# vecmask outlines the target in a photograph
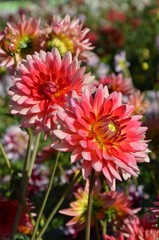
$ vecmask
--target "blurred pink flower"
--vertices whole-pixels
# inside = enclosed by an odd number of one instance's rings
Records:
[[[54,47],[58,48],[59,51],[62,57],[67,51],[71,51],[72,55],[78,57],[78,59],[82,59],[83,60],[88,58],[87,52],[88,53],[93,48],[88,38],[86,38],[86,34],[89,32],[89,28],[83,28],[83,24],[79,22],[79,19],[75,19],[71,20],[69,15],[66,15],[63,19],[59,16],[55,15],[52,20],[51,24],[47,26],[46,30],[47,38],[49,38],[45,41],[47,41],[48,49],[51,50],[53,46]]]
[[[42,191],[44,191],[49,181],[49,171],[45,165],[37,164],[35,164],[30,178],[29,181],[27,193],[29,195],[33,194],[34,195]]]
[[[140,90],[136,89],[130,94],[132,95],[129,95],[128,102],[126,102],[130,105],[134,105],[133,115],[134,114],[144,114],[149,107],[150,109],[150,103],[149,101],[144,99],[145,95],[145,94],[140,92]]]
[[[122,74],[121,73],[116,75],[113,72],[111,75],[104,77],[99,80],[99,84],[101,83],[105,86],[106,84],[109,90],[109,92],[114,92],[112,91],[120,92],[124,95],[128,95],[132,92],[133,88],[133,84],[131,78],[124,78]]]
[[[28,134],[24,131],[23,131],[17,126],[11,126],[7,128],[5,133],[1,141],[8,158],[9,159],[14,161],[24,157],[27,149],[28,139]]]
[[[103,193],[101,196],[103,200],[105,199],[107,201],[103,201],[104,203],[104,208],[107,209],[111,208],[111,210],[114,215],[114,219],[111,220],[116,220],[116,218],[120,222],[122,218],[124,218],[129,215],[133,215],[137,213],[141,209],[133,209],[131,208],[131,204],[130,200],[129,200],[127,195],[123,192],[118,192],[117,191],[113,192]],[[109,203],[110,201],[111,203],[111,204]],[[102,196],[103,194],[103,198]]]
[[[12,98],[11,105],[11,113],[17,115],[22,115],[21,126],[26,128],[33,127],[34,133],[53,130],[56,120],[56,115],[58,107],[63,106],[66,101],[66,97],[74,90],[77,94],[81,94],[83,86],[93,79],[89,74],[85,74],[85,67],[81,67],[77,59],[72,60],[72,56],[70,52],[67,52],[62,59],[58,51],[55,47],[51,52],[45,52],[41,50],[40,53],[36,53],[36,51],[34,55],[28,55],[26,60],[24,60],[20,65],[18,73],[14,78],[14,86],[11,87],[9,93]]]
[[[91,94],[89,88],[85,88],[85,91],[80,99],[71,97],[69,100],[69,107],[64,112],[58,113],[59,121],[62,125],[62,129],[57,129],[52,132],[61,140],[53,143],[52,145],[56,150],[63,151],[72,151],[71,158],[72,163],[81,159],[83,159],[83,163],[82,167],[83,177],[87,178],[93,168],[98,172],[102,172],[104,175],[111,190],[115,190],[116,186],[116,179],[122,181],[121,176],[123,171],[133,176],[137,176],[139,173],[139,169],[136,163],[147,161],[148,159],[146,152],[147,148],[147,144],[144,138],[145,132],[147,128],[141,127],[141,123],[139,120],[143,116],[130,116],[133,110],[133,106],[123,105],[122,102],[122,97],[121,93],[114,92],[109,95],[107,88],[100,85],[94,97]]]

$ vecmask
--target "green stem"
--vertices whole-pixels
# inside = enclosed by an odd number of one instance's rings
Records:
[[[97,240],[100,240],[100,236],[98,222],[96,218],[95,219],[95,228],[96,232]]]
[[[68,187],[65,191],[61,198],[60,198],[58,202],[48,217],[46,222],[44,226],[41,230],[37,238],[36,239],[36,240],[40,240],[42,236],[46,230],[50,222],[61,205],[65,199],[66,197],[69,193],[74,185],[77,181],[81,175],[81,172],[79,172],[72,180]]]
[[[29,169],[30,162],[31,156],[31,149],[33,141],[33,137],[31,131],[30,133],[30,129],[28,132],[29,138],[28,142],[27,151],[26,158],[24,164],[24,168],[23,169],[24,171]]]
[[[36,234],[39,224],[41,217],[47,201],[50,191],[52,186],[55,173],[57,167],[60,154],[60,152],[58,152],[56,158],[55,163],[52,169],[50,180],[48,185],[46,193],[41,206],[40,210],[38,214],[37,220],[34,228],[31,240],[33,240],[35,238]]]
[[[12,240],[14,239],[14,235],[17,231],[18,226],[20,218],[23,205],[23,204],[25,201],[25,197],[27,190],[27,188],[30,176],[31,176],[32,170],[34,163],[38,147],[40,138],[40,134],[38,134],[36,138],[34,150],[32,154],[32,159],[31,156],[31,149],[33,138],[31,132],[29,135],[29,139],[28,144],[27,153],[25,161],[23,170],[23,174],[21,182],[21,193],[20,200],[19,202],[17,211],[14,223],[13,228],[11,239]]]
[[[8,158],[2,145],[1,143],[0,145],[0,149],[4,158],[6,163],[9,170],[10,172],[11,170],[11,164]]]
[[[93,193],[94,179],[94,175],[95,173],[93,169],[92,171],[90,181],[89,191],[88,200],[87,214],[86,227],[86,231],[85,240],[90,240],[90,235],[91,219],[92,205]]]
[[[30,165],[28,171],[28,176],[30,177],[32,173],[32,171],[34,164],[38,149],[41,135],[41,133],[39,133],[36,138],[35,143],[34,150],[32,154],[32,159],[31,157]]]

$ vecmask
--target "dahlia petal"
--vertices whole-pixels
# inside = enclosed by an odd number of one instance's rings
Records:
[[[114,177],[119,180],[122,181],[122,180],[119,174],[116,170],[114,166],[111,166],[113,165],[109,162],[107,165],[107,167]]]
[[[24,94],[29,95],[31,94],[31,90],[29,88],[25,87],[24,87],[20,89]]]
[[[38,104],[37,105],[33,105],[30,109],[28,113],[39,113],[41,110]]]
[[[115,191],[116,189],[116,179],[114,178],[113,177],[112,182],[109,182],[109,180],[107,181],[109,186],[111,190],[111,191]]]
[[[72,152],[71,157],[71,163],[72,163],[80,159],[81,157],[81,147],[79,147],[75,148]]]
[[[100,85],[96,93],[96,95],[93,102],[93,112],[94,110],[95,114],[99,114],[98,113],[100,109],[103,104],[104,98],[104,94],[102,90],[103,90],[103,89],[102,85]]]
[[[60,139],[65,139],[67,135],[66,133],[61,130],[54,130],[53,133]]]
[[[91,155],[91,153],[90,152],[82,151],[81,154],[83,158],[84,159],[90,161],[92,160]]]
[[[122,105],[118,107],[112,112],[112,115],[117,116],[115,115],[120,116],[121,119],[124,115],[126,110],[126,105]]]
[[[17,101],[20,97],[20,96],[16,94],[12,96],[12,100],[16,102],[17,102]]]
[[[17,98],[17,103],[20,105],[24,103],[25,103],[25,101],[29,98],[25,96],[21,96],[21,98],[20,96],[18,100]],[[13,100],[15,99],[13,98],[12,98]]]
[[[55,150],[60,151],[65,151],[63,152],[68,151],[70,150],[70,146],[68,144],[64,143],[62,143],[62,144],[57,142],[53,142],[51,145]]]
[[[102,162],[101,162],[97,160],[96,162],[92,163],[92,165],[95,170],[95,171],[100,172],[101,171],[103,166]]]
[[[42,50],[40,50],[39,54],[37,53],[38,56],[40,56],[40,58],[41,58],[43,62],[45,62],[46,54],[46,52]]]
[[[109,182],[112,182],[113,180],[111,175],[106,165],[105,165],[102,170],[103,173],[106,178]]]
[[[87,141],[83,140],[81,140],[80,142],[79,140],[79,144],[84,148],[85,148],[89,147],[87,145]]]
[[[59,211],[59,213],[64,214],[70,216],[76,216],[77,214],[77,217],[79,213],[72,210],[72,208],[66,208],[68,209],[63,209]]]
[[[85,179],[90,175],[92,168],[92,164],[88,161],[83,161],[82,168],[82,174],[84,179]]]

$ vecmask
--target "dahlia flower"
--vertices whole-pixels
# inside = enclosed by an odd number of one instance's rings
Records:
[[[26,60],[23,60],[19,67],[19,70],[17,74],[14,78],[14,86],[11,87],[9,93],[12,98],[11,105],[11,113],[17,115],[22,115],[21,124],[24,128],[33,127],[35,133],[43,131],[53,130],[56,119],[56,115],[58,107],[63,106],[66,101],[67,96],[74,90],[77,94],[81,94],[83,86],[93,79],[89,74],[85,74],[85,67],[80,67],[79,63],[77,59],[72,59],[71,53],[67,52],[62,59],[60,55],[58,50],[55,48],[50,52],[45,53],[42,49],[39,54],[36,51],[34,55],[28,55]]]
[[[56,150],[63,151],[72,151],[71,156],[71,161],[72,163],[81,159],[83,160],[82,169],[84,179],[90,174],[93,168],[98,172],[102,172],[104,175],[108,184],[113,191],[116,187],[116,179],[122,181],[121,175],[123,171],[133,176],[137,176],[139,173],[139,169],[136,163],[140,162],[149,161],[146,152],[147,148],[147,144],[144,138],[146,127],[141,127],[141,121],[140,123],[141,116],[130,116],[133,110],[133,106],[123,105],[122,102],[122,97],[121,93],[114,92],[109,95],[107,88],[100,85],[94,97],[91,94],[89,88],[86,87],[82,97],[78,99],[73,97],[69,97],[69,106],[63,113],[62,111],[58,113],[59,122],[61,123],[63,129],[57,129],[52,132],[61,140],[53,143],[52,145]]]
[[[27,149],[28,138],[28,134],[20,129],[18,126],[11,126],[6,129],[6,132],[3,137],[1,141],[8,158],[9,159],[14,161],[18,160],[23,157],[24,157]]]
[[[85,187],[86,188],[77,188],[79,189],[75,192],[74,193],[76,200],[70,203],[70,208],[60,210],[59,212],[66,215],[74,217],[65,225],[69,226],[73,226],[77,231],[81,231],[85,227],[87,215],[88,196],[89,187],[88,180]],[[93,204],[92,206],[93,212],[91,220],[91,224],[93,227],[96,218],[96,220],[97,220],[105,218],[104,217],[104,213],[103,213],[100,199],[98,195],[98,191],[96,187],[93,192]]]
[[[7,26],[4,30],[4,34],[1,36],[0,43],[1,48],[0,57],[6,53],[6,55],[11,56],[15,55],[16,57],[17,62],[18,62],[28,54],[32,54],[35,50],[39,50],[40,46],[42,43],[40,27],[40,20],[38,19],[33,18],[29,18],[29,20],[26,19],[25,15],[23,15],[17,24],[12,22],[7,22]]]
[[[0,197],[0,238],[1,240],[10,239],[10,236],[12,232],[13,225],[15,218],[18,205],[18,201],[16,200],[11,200]],[[29,216],[25,211],[23,208],[20,219],[18,227],[18,232],[26,234],[30,234],[32,231],[33,227]]]
[[[92,48],[91,44],[87,38],[86,39],[86,35],[89,31],[90,30],[87,28],[83,28],[83,24],[79,23],[79,19],[75,19],[71,20],[69,15],[66,15],[63,19],[59,16],[55,15],[52,20],[51,24],[47,27],[46,32],[48,40],[47,41],[47,46],[50,51],[53,47],[59,48],[58,49],[62,57],[67,51],[71,51],[72,55],[78,57],[78,59],[82,59],[83,60],[87,58],[88,58],[87,54]]]
[[[118,220],[125,217],[129,215],[133,215],[137,213],[140,209],[131,209],[131,203],[127,196],[126,196],[124,192],[110,192],[108,193],[103,193],[103,200],[104,200],[105,197],[110,198],[109,201],[104,201],[102,202],[105,202],[103,208],[107,209],[105,210],[107,211],[105,212],[110,214],[108,216],[113,219],[111,220]],[[110,201],[113,203],[109,204],[109,202]],[[111,214],[113,216],[109,216]]]
[[[131,240],[157,240],[159,237],[159,230],[157,229],[152,228],[150,229],[145,229],[142,225],[139,218],[136,216],[134,217],[129,219],[125,219],[125,225],[123,227],[122,232],[126,239]]]
[[[104,77],[99,80],[99,84],[102,83],[100,84],[106,85],[108,86],[109,92],[111,92],[115,91],[120,92],[124,95],[128,95],[132,92],[133,86],[133,84],[131,78],[124,78],[122,74],[121,73],[117,75],[116,76],[113,72],[111,75]]]
[[[133,113],[136,114],[144,114],[146,111],[150,106],[150,105],[149,101],[144,99],[145,95],[146,94],[142,93],[138,90],[134,90],[131,94],[130,96],[129,94],[128,102],[126,102],[130,105],[134,105],[134,108]]]

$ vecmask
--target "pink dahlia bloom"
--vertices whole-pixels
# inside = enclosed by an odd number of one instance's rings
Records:
[[[23,60],[19,67],[19,70],[14,78],[14,86],[11,87],[9,93],[12,98],[11,105],[11,113],[17,115],[22,115],[21,124],[24,128],[33,127],[35,133],[43,131],[48,131],[53,129],[56,121],[56,115],[58,107],[63,106],[66,101],[68,95],[74,90],[77,94],[81,94],[83,86],[93,79],[89,74],[85,74],[85,67],[80,67],[79,63],[77,59],[72,60],[72,56],[70,52],[66,53],[62,60],[59,51],[55,48],[50,52],[45,53],[42,49],[39,54],[37,52],[33,55],[28,55],[26,60]]]
[[[128,95],[132,92],[133,88],[133,84],[131,78],[124,78],[122,74],[121,73],[117,75],[116,76],[113,72],[111,75],[104,77],[99,80],[99,84],[102,83],[103,85],[107,85],[109,90],[109,92],[111,92],[115,91],[120,92],[124,95]]]
[[[60,140],[60,142],[54,142],[53,146],[56,150],[65,151],[72,151],[71,158],[72,163],[81,159],[83,160],[82,169],[84,178],[86,178],[94,168],[95,171],[103,173],[111,190],[115,190],[116,183],[116,179],[122,181],[121,176],[123,172],[136,177],[139,173],[139,169],[136,163],[147,161],[148,158],[146,152],[147,148],[147,144],[144,138],[147,127],[141,127],[141,121],[139,121],[142,116],[130,116],[133,110],[133,106],[123,105],[122,102],[122,97],[121,93],[114,92],[109,95],[107,88],[100,85],[94,97],[91,94],[89,89],[85,87],[85,91],[80,99],[70,98],[69,103],[69,108],[58,114],[59,120],[62,125],[62,129],[57,129],[53,132]]]
[[[140,92],[140,90],[136,89],[130,94],[132,95],[129,95],[128,102],[126,102],[130,105],[134,105],[133,115],[134,114],[144,114],[146,111],[147,110],[150,108],[150,102],[147,100],[145,100],[145,94]]]
[[[59,16],[55,15],[52,20],[51,24],[46,28],[47,38],[47,47],[49,50],[53,47],[57,47],[59,51],[62,56],[68,51],[71,51],[72,54],[80,59],[84,60],[88,58],[88,52],[93,48],[88,38],[86,38],[86,34],[89,32],[89,28],[83,28],[83,24],[81,23],[80,23],[79,19],[75,19],[71,20],[69,15],[66,15],[63,19]]]
[[[23,16],[19,19],[18,23],[8,22],[3,34],[1,34],[0,41],[0,47],[1,45],[0,53],[0,57],[2,57],[6,54],[6,59],[3,60],[5,63],[9,61],[8,65],[12,63],[13,64],[14,64],[13,57],[14,55],[18,64],[20,62],[22,58],[25,58],[27,54],[31,54],[35,51],[39,51],[39,50],[42,46],[43,41],[42,38],[40,27],[40,19],[30,18],[27,20],[25,15],[21,15]]]

